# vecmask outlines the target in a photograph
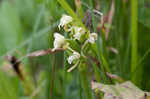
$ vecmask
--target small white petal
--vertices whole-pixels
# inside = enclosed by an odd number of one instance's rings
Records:
[[[60,20],[60,24],[58,26],[60,30],[60,27],[63,27],[73,21],[73,18],[70,16],[64,14],[63,16],[62,14],[62,18]]]
[[[82,34],[80,33],[76,33],[73,37],[78,40],[80,40]]]
[[[71,64],[73,60],[73,57],[71,56],[70,55],[68,59],[67,59],[69,64]]]
[[[80,58],[80,54],[77,52],[73,52],[73,55],[75,59],[76,59]]]
[[[67,59],[69,64],[72,64],[73,61],[80,58],[80,54],[77,52],[73,52],[73,55],[69,56],[68,59]]]
[[[93,44],[95,41],[94,37],[90,37],[89,40],[89,42]]]

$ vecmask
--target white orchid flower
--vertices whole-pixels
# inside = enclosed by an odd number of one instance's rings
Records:
[[[85,35],[85,30],[83,28],[79,27],[74,27],[74,29],[75,33],[73,37],[78,40],[80,40],[81,37],[84,33]]]
[[[70,16],[64,14],[64,16],[63,14],[60,20],[60,24],[58,26],[59,30],[61,26],[62,27],[63,27],[68,24],[72,22],[73,20],[74,19]]]
[[[95,42],[97,39],[97,34],[96,33],[92,33],[89,35],[88,42],[92,43],[91,44],[95,43]]]
[[[54,36],[54,46],[53,51],[54,51],[59,48],[62,48],[66,43],[65,37],[62,35],[58,33],[55,33]]]
[[[69,56],[68,59],[67,59],[69,64],[72,64],[73,61],[80,58],[80,54],[77,52],[73,52],[73,55]]]

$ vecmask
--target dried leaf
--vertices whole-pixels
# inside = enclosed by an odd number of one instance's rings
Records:
[[[147,93],[141,90],[132,83],[129,81],[125,82],[121,84],[111,85],[100,84],[102,83],[91,82],[91,86],[93,90],[97,90],[96,89],[102,92],[104,92],[104,98],[102,99],[147,99],[147,95],[148,95]]]
[[[102,28],[105,28],[105,36],[107,41],[109,35],[110,27],[112,23],[112,20],[114,15],[115,7],[114,2],[115,4],[114,0],[110,0],[113,2],[111,2],[111,6],[109,12],[103,17],[101,17],[100,24],[97,28],[99,32]],[[104,26],[106,25],[109,25],[109,27]]]
[[[114,13],[114,0],[112,0],[111,7],[109,13],[107,15],[107,24],[110,24],[111,26],[112,22],[112,21]],[[106,39],[108,39],[108,35],[109,35],[110,28],[106,28]]]
[[[120,77],[114,74],[113,74],[106,72],[106,74],[109,78],[114,79],[120,82],[121,82],[125,81]]]
[[[117,49],[112,47],[107,47],[108,49],[109,50],[116,54],[118,54],[119,53]]]

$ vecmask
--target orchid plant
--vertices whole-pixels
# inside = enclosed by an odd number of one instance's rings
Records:
[[[60,20],[60,22],[58,26],[59,30],[63,29],[65,33],[66,33],[70,36],[68,38],[63,36],[62,34],[58,33],[54,33],[54,40],[53,44],[54,48],[52,50],[54,51],[60,48],[61,48],[65,49],[67,53],[70,56],[67,59],[68,63],[73,65],[69,70],[68,68],[68,72],[70,72],[78,66],[78,65],[81,61],[81,60],[86,58],[86,56],[84,52],[85,49],[87,49],[86,46],[90,45],[94,45],[96,40],[97,40],[97,33],[90,33],[90,31],[85,29],[84,28],[77,25],[74,19],[70,16],[64,14],[64,16],[63,14]],[[91,50],[89,49],[85,52],[87,53]]]

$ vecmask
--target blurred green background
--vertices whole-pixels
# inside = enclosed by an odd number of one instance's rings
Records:
[[[77,71],[65,74],[68,76],[64,79],[64,71],[63,64],[64,62],[63,53],[59,53],[54,55],[48,55],[31,59],[26,57],[27,54],[37,50],[52,48],[53,46],[53,40],[52,36],[55,31],[59,32],[57,26],[59,22],[60,17],[66,12],[60,5],[56,0],[0,0],[0,67],[4,66],[4,61],[3,57],[7,55],[14,55],[21,60],[23,64],[31,78],[34,83],[35,87],[39,89],[38,93],[36,95],[37,99],[50,99],[51,96],[54,99],[63,99],[65,94],[66,99],[81,99],[80,95],[80,91],[82,91]],[[114,0],[114,7],[115,5],[113,20],[112,18],[112,23],[110,26],[109,38],[107,42],[107,46],[111,46],[117,49],[119,53],[115,54],[111,52],[109,52],[108,62],[111,67],[112,73],[116,74],[127,80],[131,79],[130,78],[131,48],[131,5],[130,0]],[[150,0],[139,0],[138,3],[138,59],[137,63],[139,63],[135,71],[138,76],[138,86],[144,90],[150,91],[150,54]],[[29,99],[32,97],[25,96],[22,85],[20,81],[17,76],[10,76],[9,72],[5,72],[0,68],[0,99]],[[94,8],[104,13],[106,16],[110,9],[112,0],[92,0]],[[67,0],[72,9],[76,12],[76,8],[74,0]],[[80,0],[84,3],[82,6],[85,13],[88,9],[84,4],[89,5],[88,0]],[[53,60],[56,60],[55,68],[53,68]],[[64,89],[64,82],[65,84],[65,92]]]

